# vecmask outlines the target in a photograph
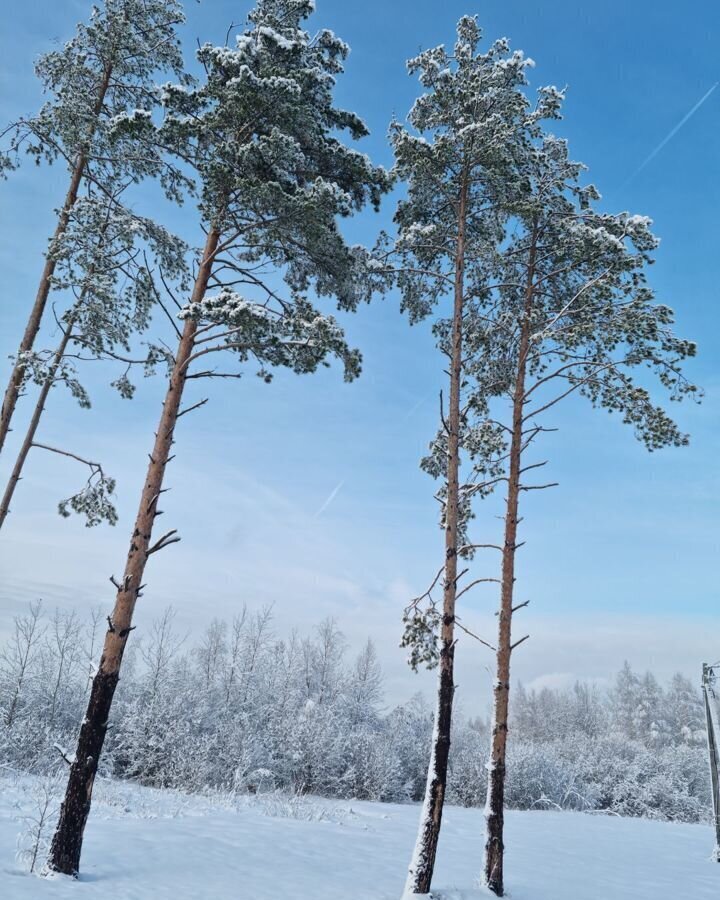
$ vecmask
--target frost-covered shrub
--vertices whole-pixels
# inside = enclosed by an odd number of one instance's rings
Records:
[[[486,765],[489,742],[489,734],[485,728],[471,727],[462,721],[455,728],[452,736],[451,751],[449,763],[448,794],[448,802],[468,807],[480,807],[484,805],[487,787],[487,770]]]
[[[309,637],[282,640],[274,633],[268,612],[241,615],[233,624],[213,623],[196,648],[182,647],[173,635],[172,614],[164,614],[146,634],[129,644],[100,774],[163,789],[208,793],[212,797],[256,797],[279,814],[311,816],[309,795],[392,802],[419,801],[424,792],[433,710],[420,694],[388,711],[383,705],[381,673],[371,644],[349,662],[344,640],[333,622],[326,622]],[[627,666],[609,692],[581,685],[568,690],[529,692],[518,686],[513,695],[507,774],[507,806],[522,809],[562,808],[683,821],[702,821],[710,812],[701,704],[693,685],[677,675],[665,691],[651,677],[637,678]],[[60,752],[72,747],[83,711],[102,620],[97,613],[88,626],[71,614],[46,615],[36,604],[0,648],[0,764],[41,775],[65,768]],[[489,729],[484,719],[469,719],[458,711],[453,727],[447,800],[457,805],[482,807],[485,802]]]
[[[42,867],[46,858],[55,819],[59,810],[61,780],[57,773],[47,775],[33,786],[31,800],[32,806],[21,819],[21,830],[18,835],[16,855],[30,873],[34,873]]]

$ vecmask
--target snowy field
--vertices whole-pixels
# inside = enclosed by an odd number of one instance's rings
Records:
[[[38,900],[42,898],[88,900],[232,900],[399,900],[417,822],[416,806],[287,799],[271,796],[238,799],[195,797],[100,781],[86,837],[82,875],[78,884],[64,878],[47,880],[27,875],[16,856],[18,833],[27,827],[22,818],[32,811],[35,784],[31,779],[0,779],[0,897],[4,900]],[[711,862],[712,836],[710,827],[558,812],[509,812],[507,819],[507,895],[516,900],[714,900],[720,896],[720,865]],[[480,810],[448,808],[442,836],[436,882],[442,900],[467,900],[487,895],[473,887],[481,864],[483,822]]]

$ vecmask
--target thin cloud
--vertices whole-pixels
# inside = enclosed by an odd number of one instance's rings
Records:
[[[427,394],[419,399],[406,413],[399,421],[400,424],[403,424],[411,418],[427,401],[431,395]]]
[[[317,519],[331,504],[344,484],[344,480],[337,484],[314,515],[313,518]]]
[[[639,174],[658,154],[706,101],[715,90],[720,82],[716,82],[710,88],[671,130],[632,174],[628,178],[624,184],[626,184]]]

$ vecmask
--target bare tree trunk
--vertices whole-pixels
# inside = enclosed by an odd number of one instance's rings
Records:
[[[49,369],[40,391],[33,414],[0,503],[0,530],[10,510],[10,505],[17,485],[22,476],[22,472],[28,455],[32,447],[48,396],[72,336],[72,330],[79,314],[79,310],[86,298],[88,287],[84,287],[75,305],[71,308],[61,341],[55,352]],[[108,226],[105,224],[100,231],[98,245],[99,249],[103,245]],[[88,272],[88,279],[92,280],[95,266],[91,266]]]
[[[515,564],[523,441],[526,368],[529,346],[530,324],[529,316],[533,297],[537,235],[535,228],[532,234],[524,308],[518,351],[518,365],[513,395],[512,433],[509,460],[508,485],[502,558],[501,590],[494,690],[494,702],[486,809],[485,881],[489,889],[499,896],[504,894],[503,864],[504,860],[504,790],[505,786],[511,656],[513,648],[511,633],[515,576]]]
[[[20,355],[31,350],[38,332],[46,305],[57,261],[51,256],[56,243],[64,234],[68,225],[72,208],[76,201],[81,182],[85,173],[87,162],[87,149],[83,149],[79,153],[72,171],[69,188],[53,236],[50,241],[48,252],[35,299],[18,350],[18,354],[6,388],[0,412],[0,453],[10,430],[10,425],[17,403],[26,367]],[[99,117],[109,85],[113,66],[108,66],[105,70],[93,111],[93,123]]]
[[[720,750],[718,743],[720,736],[716,731],[715,723],[717,718],[712,713],[711,703],[718,703],[711,685],[711,676],[713,667],[703,664],[702,677],[702,686],[706,717],[707,740],[708,746],[711,781],[713,816],[713,821],[715,833],[715,845],[713,856],[714,861],[720,862],[720,772],[719,768]]]
[[[454,687],[454,631],[458,570],[457,566],[459,497],[460,431],[465,244],[468,185],[467,172],[463,172],[458,207],[458,233],[455,260],[454,297],[450,363],[450,392],[446,427],[448,440],[447,461],[447,490],[445,514],[445,567],[443,587],[443,611],[441,624],[437,702],[430,760],[418,834],[405,888],[405,895],[420,895],[429,893],[435,863],[446,789]]]
[[[122,580],[118,590],[98,669],[93,681],[87,710],[82,723],[56,830],[52,841],[48,865],[50,870],[74,876],[78,874],[84,830],[91,805],[93,785],[108,725],[108,721],[127,639],[132,627],[132,618],[149,555],[162,547],[170,536],[165,534],[154,546],[150,544],[158,500],[162,490],[165,471],[169,459],[189,362],[194,346],[197,324],[193,319],[186,319],[179,343],[152,451]],[[219,231],[214,228],[209,231],[192,295],[192,302],[200,302],[205,295],[219,240]]]
[[[49,371],[40,391],[35,408],[14,466],[7,483],[0,505],[0,528],[2,528],[10,508],[10,504],[19,481],[28,455],[32,446],[47,399],[71,336],[72,323],[68,323],[62,339],[54,355]]]

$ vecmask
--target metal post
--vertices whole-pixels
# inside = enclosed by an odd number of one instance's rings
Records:
[[[716,732],[720,699],[715,695],[714,684],[715,678],[714,667],[703,663],[702,680],[702,687],[704,696],[706,717],[713,807],[713,815],[715,830],[715,847],[713,857],[715,861],[720,862],[720,772],[719,748],[720,734]]]

